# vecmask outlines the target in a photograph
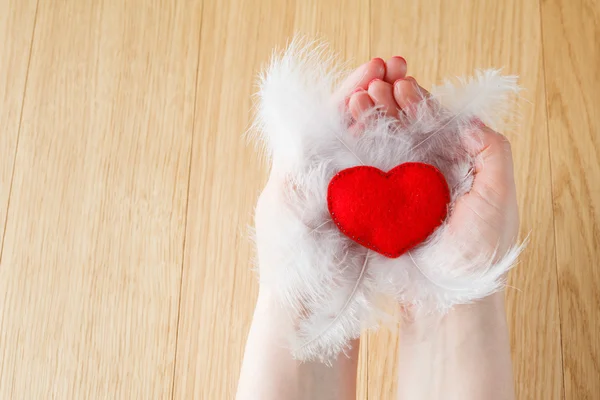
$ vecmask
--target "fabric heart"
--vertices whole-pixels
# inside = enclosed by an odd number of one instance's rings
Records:
[[[342,170],[333,177],[328,186],[328,208],[334,222],[343,233],[354,241],[387,257],[396,258],[425,240],[446,218],[450,197],[449,188],[443,175],[439,170],[428,164],[411,162],[399,165],[386,173],[374,167],[366,166],[359,166]]]

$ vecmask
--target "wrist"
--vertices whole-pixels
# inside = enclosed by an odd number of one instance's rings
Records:
[[[416,318],[403,324],[401,328],[399,375],[400,395],[406,398],[433,399],[457,399],[466,400],[475,399],[506,400],[514,398],[509,338],[504,308],[504,294],[500,292],[472,304],[457,306],[444,316]]]
[[[409,312],[405,319],[401,325],[401,334],[409,339],[424,340],[440,334],[470,335],[484,334],[490,330],[494,330],[506,327],[506,322],[504,292],[500,291],[471,304],[458,305],[454,307],[447,313],[443,315],[430,315],[422,316]]]
[[[238,399],[330,399],[355,399],[356,373],[358,360],[359,340],[353,341],[351,350],[346,354],[341,354],[331,366],[318,362],[300,362],[294,359],[290,351],[288,340],[294,328],[294,324],[287,314],[273,291],[266,287],[260,287],[245,353],[238,391]]]

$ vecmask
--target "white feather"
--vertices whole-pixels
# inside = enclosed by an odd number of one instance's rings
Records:
[[[259,200],[256,211],[256,235],[261,284],[273,289],[287,312],[294,329],[290,339],[291,351],[297,359],[330,362],[347,350],[352,339],[359,337],[361,330],[376,326],[384,313],[378,305],[382,296],[415,306],[423,313],[445,312],[455,305],[476,301],[502,288],[505,274],[514,264],[523,246],[516,246],[503,255],[466,253],[461,244],[443,225],[424,243],[398,259],[389,259],[352,242],[342,234],[331,220],[327,207],[326,194],[329,181],[339,170],[361,164],[371,165],[386,171],[403,162],[418,161],[433,164],[444,174],[451,189],[452,203],[471,188],[473,159],[465,152],[463,139],[476,117],[497,124],[506,116],[508,97],[519,90],[514,77],[503,77],[495,70],[478,72],[476,76],[453,85],[448,82],[432,92],[432,97],[446,107],[434,107],[424,101],[416,107],[417,118],[398,124],[392,119],[376,114],[364,120],[365,130],[358,138],[349,132],[351,116],[334,96],[334,87],[341,75],[323,45],[314,45],[295,39],[281,56],[275,56],[260,81],[256,121],[254,129],[272,160],[275,173]]]
[[[449,79],[439,86],[435,86],[432,91],[442,104],[453,112],[459,114],[463,120],[468,121],[473,118],[478,118],[487,125],[495,129],[506,126],[508,122],[514,120],[514,102],[510,100],[511,96],[517,96],[521,89],[517,83],[518,77],[514,75],[501,75],[501,70],[497,69],[475,70],[475,76],[466,78],[457,77],[455,85]]]

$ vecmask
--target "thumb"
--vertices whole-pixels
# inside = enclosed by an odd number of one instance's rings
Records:
[[[503,253],[513,244],[517,236],[519,222],[511,147],[506,137],[481,124],[467,138],[466,149],[474,160],[474,176],[472,185],[469,191],[457,200],[449,223],[457,228],[457,232],[464,234],[463,240],[469,243],[475,240],[478,244],[485,243],[491,251],[499,251]]]
[[[475,159],[474,172],[474,180],[472,189],[483,197],[490,200],[497,200],[498,204],[502,204],[507,196],[514,195],[515,190],[513,162],[511,145],[507,138],[491,129],[481,123],[477,123],[477,128],[468,140],[467,147],[467,151]]]

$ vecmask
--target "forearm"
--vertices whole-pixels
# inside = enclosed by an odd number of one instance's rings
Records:
[[[513,400],[514,396],[509,338],[505,315],[503,293],[498,293],[475,304],[458,306],[443,318],[429,318],[405,323],[401,329],[399,376],[399,400],[453,399],[470,400]]]
[[[281,309],[267,292],[263,291],[259,296],[247,342],[237,393],[237,400],[278,400],[282,399],[297,400],[311,399],[338,400],[355,399],[356,372],[358,353],[358,340],[354,343],[348,357],[341,354],[331,367],[317,362],[301,363],[293,359],[286,342],[286,333],[290,327],[285,325],[286,317]]]

